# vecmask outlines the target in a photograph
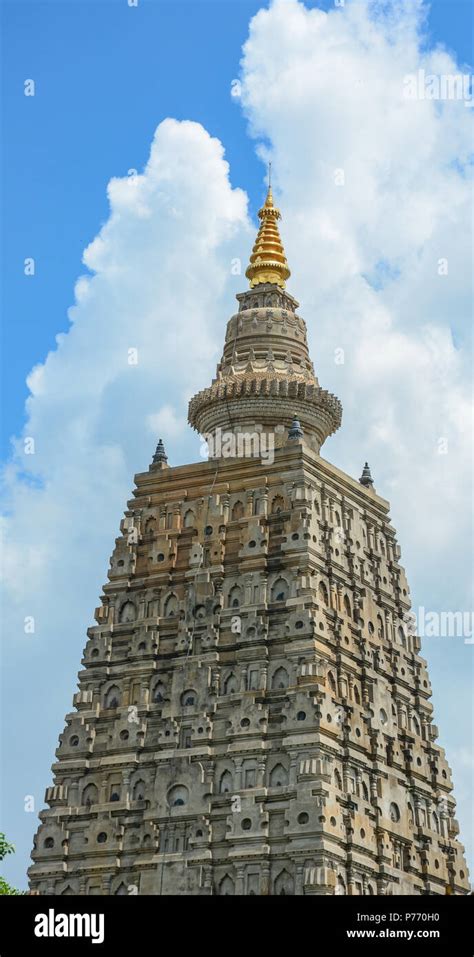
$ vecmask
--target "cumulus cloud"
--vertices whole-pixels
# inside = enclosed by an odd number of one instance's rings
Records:
[[[471,298],[469,263],[471,248],[468,169],[471,113],[462,103],[406,99],[403,78],[423,67],[428,72],[457,72],[447,52],[432,48],[423,40],[423,5],[415,0],[393,3],[349,2],[326,13],[293,0],[278,0],[252,19],[242,62],[241,101],[262,158],[272,157],[275,183],[284,214],[282,232],[292,272],[289,289],[300,300],[321,385],[339,394],[344,406],[343,427],[324,449],[325,456],[357,478],[364,460],[370,460],[379,492],[390,499],[416,601],[428,607],[468,608],[469,423],[470,417],[468,345]],[[145,171],[109,183],[110,216],[83,255],[87,273],[77,281],[69,331],[57,338],[57,348],[30,373],[26,433],[17,440],[4,477],[8,508],[4,518],[7,607],[5,666],[11,670],[5,698],[13,713],[21,696],[25,722],[38,736],[37,760],[27,766],[21,753],[31,751],[31,740],[8,743],[8,772],[20,821],[24,794],[34,794],[39,808],[59,727],[57,715],[71,708],[70,676],[78,667],[78,651],[106,572],[106,563],[135,472],[147,467],[162,431],[173,461],[199,460],[199,441],[184,427],[188,396],[207,384],[219,354],[234,292],[244,287],[244,278],[232,276],[231,261],[248,253],[255,232],[248,222],[245,193],[231,186],[221,144],[196,123],[166,120],[158,127]],[[463,645],[451,654],[457,665],[457,746],[468,747],[469,686],[464,655],[473,650]],[[442,702],[446,696],[438,683],[437,713],[446,739]],[[24,617],[34,617],[35,633],[24,633]],[[25,453],[25,436],[34,440],[34,454]],[[439,272],[439,260],[448,260],[447,275]],[[344,363],[335,362],[335,350],[343,349]],[[461,820],[468,820],[467,798]],[[454,770],[462,779],[463,761]]]
[[[274,181],[284,216],[282,231],[292,275],[289,286],[301,303],[309,329],[313,357],[322,385],[338,393],[344,408],[342,429],[325,446],[322,454],[357,478],[364,460],[369,459],[379,493],[390,500],[416,607],[471,609],[471,441],[472,423],[470,347],[472,227],[471,223],[472,113],[462,101],[409,98],[407,79],[424,69],[426,75],[457,74],[460,68],[444,49],[432,47],[424,34],[426,8],[421,2],[347,2],[326,13],[293,0],[275,0],[268,10],[262,10],[252,19],[242,61],[241,100],[262,159],[272,159]],[[469,842],[470,806],[464,798],[469,789],[464,766],[456,758],[455,743],[471,746],[472,649],[460,639],[454,645],[424,650],[435,666],[435,709],[459,785],[463,837]]]
[[[36,811],[40,809],[63,714],[70,710],[74,676],[107,570],[107,563],[136,472],[148,468],[160,434],[166,439],[171,462],[198,460],[201,440],[185,427],[189,394],[207,384],[221,350],[226,318],[240,283],[233,261],[248,250],[253,232],[247,218],[247,194],[231,187],[223,147],[198,124],[167,119],[158,126],[144,173],[109,182],[110,216],[84,254],[85,273],[77,282],[69,332],[57,337],[57,347],[30,373],[25,434],[15,440],[13,457],[3,473],[7,508],[3,520],[4,543],[5,627],[4,667],[9,676],[4,689],[4,708],[16,733],[5,738],[4,780],[10,782],[6,826],[18,845],[17,861],[27,862],[36,815],[24,816],[24,795],[34,795]],[[22,719],[13,721],[21,701]]]
[[[262,155],[271,158],[285,218],[283,234],[292,274],[289,286],[301,301],[310,332],[316,368],[325,386],[334,389],[344,401],[343,429],[323,450],[351,472],[357,473],[363,459],[370,458],[380,492],[392,498],[406,553],[414,563],[422,541],[444,550],[468,537],[458,534],[465,525],[469,485],[470,365],[467,347],[470,337],[472,236],[470,223],[472,115],[463,102],[408,99],[406,78],[423,68],[428,73],[457,72],[457,64],[443,51],[426,47],[423,36],[424,6],[417,2],[349,2],[326,13],[293,0],[275,0],[270,9],[260,11],[252,20],[243,60],[240,96]],[[463,571],[446,564],[457,608],[466,601],[469,569],[467,561]],[[434,549],[425,557],[423,585],[439,578],[439,557]],[[343,350],[344,362],[336,361],[336,350]],[[434,524],[433,509],[440,513]]]
[[[57,338],[57,347],[29,376],[28,420],[24,436],[15,441],[15,455],[4,476],[11,514],[5,521],[7,541],[5,571],[7,586],[19,600],[17,627],[21,622],[23,608],[34,603],[35,587],[66,585],[67,569],[61,577],[65,550],[70,554],[86,546],[95,553],[104,542],[104,529],[116,526],[135,470],[149,466],[159,429],[167,432],[178,455],[186,420],[187,396],[203,384],[207,370],[218,351],[235,281],[231,274],[231,260],[248,242],[247,200],[244,191],[231,188],[222,145],[196,123],[167,120],[158,126],[145,172],[109,182],[110,217],[83,254],[89,272],[76,282],[76,302],[70,311],[71,329]],[[39,603],[38,628],[43,619]]]

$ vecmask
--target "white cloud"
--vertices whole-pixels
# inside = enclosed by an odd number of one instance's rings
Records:
[[[403,79],[418,70],[456,72],[456,65],[445,52],[421,49],[422,3],[347,3],[326,13],[293,0],[276,0],[269,10],[261,10],[253,19],[244,52],[241,99],[262,151],[273,159],[274,178],[284,212],[283,234],[292,274],[289,286],[300,300],[309,327],[316,369],[325,387],[332,389],[344,400],[343,428],[322,452],[356,473],[363,459],[370,458],[381,495],[397,490],[394,504],[406,554],[414,564],[421,542],[433,539],[441,550],[463,541],[470,471],[468,442],[470,366],[466,349],[470,333],[471,188],[467,163],[471,148],[472,118],[464,103],[406,99]],[[468,568],[458,563],[454,601],[466,600]],[[428,556],[425,583],[439,577],[439,555]],[[438,439],[448,438],[448,455],[438,455]],[[344,348],[345,364],[334,364],[334,350]],[[448,259],[448,275],[438,275],[438,260]],[[335,185],[335,170],[344,170],[345,185]],[[433,507],[437,506],[442,516],[433,523]]]
[[[242,64],[241,99],[262,157],[273,161],[273,177],[284,216],[282,232],[292,275],[288,285],[300,301],[309,330],[316,371],[323,386],[339,394],[344,406],[342,429],[325,446],[322,454],[357,478],[365,458],[370,462],[378,491],[390,500],[415,603],[429,608],[466,609],[471,608],[471,366],[469,352],[472,303],[471,268],[472,245],[470,159],[472,147],[472,112],[460,101],[408,100],[404,95],[404,77],[424,68],[427,74],[459,72],[450,55],[422,40],[424,6],[412,0],[393,3],[349,2],[326,13],[293,0],[276,0],[268,10],[262,10],[253,18]],[[435,687],[434,706],[461,793],[466,790],[465,767],[456,758],[454,743],[472,748],[470,685],[472,646],[442,647],[443,660]],[[344,365],[334,363],[334,349],[344,348]],[[463,805],[463,836],[468,839],[469,818]],[[438,274],[439,260],[448,259],[448,275]],[[450,704],[456,687],[457,702],[455,719]],[[337,184],[336,170],[344,172],[344,185]]]
[[[177,453],[185,427],[187,397],[193,390],[206,384],[209,362],[218,352],[236,280],[231,276],[231,259],[249,244],[245,193],[230,186],[223,148],[199,124],[166,120],[158,127],[144,174],[112,180],[109,185],[110,217],[83,255],[90,273],[76,283],[76,304],[70,309],[71,329],[57,338],[58,346],[29,376],[28,421],[24,432],[35,439],[35,455],[24,455],[22,439],[15,442],[15,458],[5,475],[11,515],[4,521],[7,540],[5,576],[11,596],[19,601],[14,611],[17,628],[25,608],[34,606],[39,626],[50,627],[50,602],[55,591],[68,594],[71,556],[84,562],[88,550],[98,555],[104,577],[106,558],[137,469],[149,466],[160,428],[167,433]]]
[[[35,455],[24,454],[23,437],[15,442],[14,456],[3,476],[8,508],[3,519],[5,606],[3,666],[6,674],[2,706],[11,731],[5,735],[3,778],[9,784],[9,801],[5,802],[4,825],[19,849],[10,867],[26,867],[37,817],[23,812],[24,795],[34,795],[37,812],[41,808],[63,715],[70,710],[76,671],[108,565],[135,473],[148,467],[162,431],[171,462],[198,460],[200,440],[185,427],[188,395],[205,385],[220,354],[226,319],[239,284],[231,272],[231,261],[249,248],[253,234],[248,221],[246,193],[231,187],[221,144],[196,123],[166,120],[157,128],[146,170],[134,179],[113,180],[109,186],[110,216],[83,258],[91,273],[78,279],[69,333],[57,337],[57,348],[30,374],[25,434],[35,440]],[[34,632],[23,630],[26,616],[34,618]]]
[[[241,100],[263,157],[270,152],[284,216],[282,231],[292,272],[289,289],[300,299],[320,383],[340,396],[345,407],[342,429],[323,449],[325,456],[357,477],[365,458],[370,461],[379,492],[390,499],[416,601],[428,607],[468,608],[469,536],[466,531],[469,502],[469,365],[466,354],[471,301],[469,187],[463,165],[470,149],[471,112],[461,103],[405,100],[403,78],[423,66],[429,72],[454,72],[455,65],[444,51],[421,52],[417,26],[421,8],[415,0],[396,3],[391,14],[372,16],[365,2],[349,3],[326,14],[291,0],[279,0],[253,19],[243,61]],[[78,668],[77,647],[91,618],[135,471],[148,467],[160,431],[177,458],[199,461],[199,442],[183,429],[188,395],[207,384],[222,345],[225,323],[233,310],[232,296],[246,281],[231,275],[231,259],[246,257],[255,233],[247,221],[245,193],[230,186],[222,146],[197,124],[167,120],[158,126],[146,170],[109,183],[110,217],[83,257],[91,274],[78,279],[69,333],[58,336],[57,349],[30,373],[26,434],[35,438],[35,456],[24,455],[22,439],[16,442],[14,459],[4,472],[7,496],[5,571],[8,605],[6,658],[21,682],[23,708],[41,743],[44,761],[36,776],[41,789],[57,731],[57,715],[70,707],[70,675]],[[23,761],[16,769],[19,794],[33,791]],[[33,614],[37,632],[25,637],[22,619]],[[50,689],[42,679],[43,711],[35,674],[54,676]],[[437,275],[439,258],[448,257],[448,276]],[[345,365],[334,363],[334,349],[345,348]],[[18,679],[6,690],[15,708]],[[344,169],[345,186],[335,186],[335,170]],[[438,454],[439,437],[448,438],[448,454]],[[58,684],[58,660],[68,679]],[[137,350],[138,364],[129,364],[130,350]]]
[[[173,407],[169,405],[164,405],[158,412],[150,414],[147,418],[147,424],[152,435],[177,435],[183,432],[187,427],[186,419],[182,415],[178,415]]]

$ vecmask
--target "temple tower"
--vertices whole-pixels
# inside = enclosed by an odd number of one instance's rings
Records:
[[[285,285],[290,273],[278,229],[279,214],[270,191],[259,214],[261,225],[246,274],[251,288],[237,296],[238,310],[228,323],[222,358],[213,383],[190,401],[189,423],[209,440],[209,460],[171,468],[161,439],[148,472],[139,474],[112,553],[108,578],[84,652],[78,687],[60,741],[29,869],[31,888],[41,894],[288,895],[467,893],[469,884],[455,817],[450,771],[433,722],[430,682],[418,639],[410,625],[410,597],[387,501],[377,494],[367,462],[358,482],[319,456],[322,444],[341,424],[340,401],[319,386],[308,352],[305,323]]]

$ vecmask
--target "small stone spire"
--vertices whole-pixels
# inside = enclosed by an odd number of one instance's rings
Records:
[[[371,474],[369,466],[366,461],[359,481],[363,486],[373,488],[374,484]]]
[[[288,438],[293,439],[298,439],[303,437],[304,433],[302,428],[298,419],[295,415],[290,428],[288,432]]]
[[[258,213],[261,223],[246,272],[246,276],[249,280],[251,289],[259,283],[272,283],[285,289],[285,280],[289,278],[290,272],[276,222],[281,218],[281,213],[274,205],[271,185],[269,185],[265,203]]]
[[[152,466],[161,466],[159,467],[167,466],[168,460],[165,449],[164,444],[162,439],[160,438],[157,445],[156,450],[154,454],[152,462]]]

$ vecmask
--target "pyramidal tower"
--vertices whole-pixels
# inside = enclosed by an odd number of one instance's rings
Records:
[[[418,637],[409,626],[409,591],[387,502],[377,494],[367,462],[356,481],[320,457],[321,446],[341,424],[341,402],[319,386],[308,351],[305,323],[285,285],[290,274],[278,227],[280,216],[269,188],[247,273],[250,289],[237,295],[238,310],[228,322],[222,358],[213,383],[190,400],[189,423],[208,440],[208,460],[171,468],[161,439],[148,471],[139,474],[111,558],[107,582],[88,637],[71,712],[67,714],[32,853],[30,889],[41,894],[264,895],[430,895],[468,892],[467,870],[460,845],[449,768],[433,722],[430,684]]]

